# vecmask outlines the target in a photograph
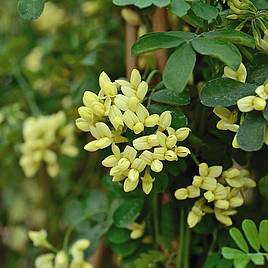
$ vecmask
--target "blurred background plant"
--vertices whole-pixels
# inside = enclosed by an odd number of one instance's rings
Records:
[[[105,202],[105,196],[95,192],[84,192],[85,188],[89,189],[100,184],[98,179],[103,171],[98,168],[96,164],[99,160],[98,153],[89,157],[85,157],[85,152],[79,150],[79,155],[75,154],[71,157],[60,154],[56,155],[59,166],[59,171],[55,173],[55,178],[51,178],[42,163],[32,178],[27,178],[19,164],[22,146],[24,142],[22,133],[25,128],[24,122],[31,117],[35,117],[41,123],[35,127],[40,128],[43,124],[41,115],[45,116],[60,112],[65,114],[65,121],[74,127],[73,122],[77,115],[76,108],[85,89],[98,90],[98,74],[105,68],[112,78],[118,77],[124,72],[123,55],[124,47],[122,41],[124,33],[122,26],[120,12],[116,10],[110,12],[114,7],[110,0],[82,1],[71,0],[65,1],[50,1],[46,3],[44,11],[41,17],[34,21],[26,21],[20,18],[17,12],[17,1],[2,0],[0,10],[0,85],[0,165],[1,169],[0,190],[0,267],[32,267],[35,250],[29,242],[27,234],[28,230],[46,228],[53,242],[57,245],[66,227],[74,217],[73,213],[79,213],[77,207],[80,203],[76,199],[82,192],[85,200],[92,196],[101,202]],[[86,137],[74,129],[74,143],[77,147],[86,142]],[[28,135],[32,135],[38,130],[28,123]],[[94,234],[91,234],[92,244],[89,250],[94,251]],[[66,207],[73,212],[64,217],[64,211]],[[47,134],[51,129],[51,122],[47,121]],[[56,208],[54,201],[63,205]],[[33,162],[28,165],[33,166]]]

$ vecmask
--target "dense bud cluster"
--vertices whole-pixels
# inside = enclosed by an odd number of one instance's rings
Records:
[[[58,155],[66,155],[72,157],[77,156],[78,151],[74,144],[75,139],[74,132],[74,128],[72,124],[66,124],[66,115],[62,112],[58,112],[58,113],[46,116],[31,117],[26,120],[23,127],[23,133],[24,143],[22,146],[22,155],[20,161],[20,163],[26,176],[29,177],[34,176],[42,167],[44,165],[49,176],[53,177],[57,176],[59,172]]]
[[[181,200],[200,197],[194,204],[188,215],[187,221],[190,228],[191,228],[201,221],[202,217],[207,213],[214,213],[217,220],[223,224],[228,226],[232,224],[232,220],[230,216],[236,214],[237,212],[236,208],[242,206],[244,202],[243,194],[245,190],[256,186],[256,182],[249,177],[249,173],[246,169],[231,168],[223,172],[223,166],[214,166],[208,167],[207,163],[201,163],[199,166],[199,175],[195,176],[194,177],[191,185],[185,188],[181,188],[176,191],[175,194],[176,199]]]
[[[146,107],[142,103],[148,91],[148,84],[142,80],[139,71],[134,68],[129,82],[125,80],[117,80],[113,83],[108,76],[103,72],[100,76],[99,80],[100,90],[98,95],[86,90],[84,94],[83,101],[84,105],[77,110],[80,116],[76,122],[77,127],[83,131],[91,133],[95,140],[88,143],[84,148],[91,152],[111,146],[113,154],[109,156],[102,161],[103,166],[110,168],[110,174],[113,178],[113,181],[124,181],[124,191],[128,192],[134,190],[138,185],[141,179],[143,191],[147,194],[150,193],[154,179],[150,171],[161,172],[163,168],[163,161],[177,161],[179,157],[184,157],[191,153],[189,149],[179,144],[189,136],[190,129],[186,128],[181,128],[176,130],[171,127],[172,117],[171,112],[165,111],[161,115],[155,114],[150,114]],[[126,135],[130,131],[139,136],[131,142]],[[150,136],[143,133],[149,128],[152,129]],[[119,143],[124,143],[121,151],[117,144]]]

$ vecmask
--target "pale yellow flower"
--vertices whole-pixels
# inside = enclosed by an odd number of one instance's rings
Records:
[[[145,194],[149,194],[151,192],[155,178],[152,178],[152,177],[149,170],[147,168],[144,175],[141,179],[142,181],[142,188]]]
[[[90,142],[84,146],[84,149],[88,151],[92,152],[96,151],[100,149],[103,149],[111,145],[113,141],[112,134],[111,130],[109,128],[105,123],[101,122],[97,123],[96,122],[96,126],[91,128],[90,131],[93,137],[97,139],[95,140]]]
[[[47,241],[47,231],[43,229],[39,231],[29,231],[28,236],[29,234],[29,237],[32,241],[34,245],[34,246],[39,247],[47,246],[48,242]]]
[[[227,77],[245,83],[247,76],[247,71],[242,61],[239,67],[236,71],[231,68],[227,66],[224,67],[224,73],[223,77]]]
[[[55,256],[53,255],[55,254],[47,253],[49,254],[44,254],[39,256],[35,261],[35,267],[38,268],[54,268],[53,261]]]
[[[140,224],[135,222],[133,223],[127,227],[130,231],[131,229],[130,238],[134,240],[137,239],[141,238],[144,234],[145,228],[145,222],[143,222]]]
[[[55,263],[54,268],[68,268],[69,266],[69,262],[67,253],[64,251],[62,250],[58,252],[55,257]]]

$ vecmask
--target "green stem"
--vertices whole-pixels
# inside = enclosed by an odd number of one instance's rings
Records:
[[[185,225],[185,233],[184,246],[183,253],[184,251],[183,258],[183,268],[189,268],[189,256],[190,242],[190,238],[191,232],[189,228],[188,228],[186,224]]]
[[[32,91],[30,90],[29,85],[26,81],[22,74],[18,65],[17,63],[16,65],[14,75],[19,85],[19,86],[23,92],[23,93],[25,96],[26,100],[33,115],[35,115],[35,116],[40,114],[40,111],[35,101],[34,95]]]
[[[184,229],[185,217],[185,212],[183,208],[182,208],[180,212],[180,221],[179,238],[179,243],[177,256],[176,263],[176,267],[179,268],[183,268],[182,263],[183,256],[184,252],[183,253],[184,243],[184,235],[185,227]]]
[[[191,152],[191,154],[190,155],[196,165],[199,166],[200,163],[195,154]]]
[[[149,84],[154,76],[155,75],[160,72],[158,70],[154,70],[152,71],[151,71],[146,80],[147,84]]]
[[[158,196],[156,192],[153,196],[152,202],[153,214],[153,221],[154,231],[154,235],[156,244],[156,248],[157,247],[159,240],[159,236],[160,230],[159,225],[159,221],[158,204]]]
[[[70,236],[75,227],[79,224],[86,220],[91,218],[91,217],[96,215],[97,214],[103,213],[107,210],[103,208],[104,209],[98,209],[94,211],[84,215],[81,217],[73,224],[68,228],[64,237],[63,245],[63,249],[67,251],[69,242]]]

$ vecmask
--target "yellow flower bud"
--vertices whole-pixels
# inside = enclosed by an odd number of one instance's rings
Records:
[[[193,228],[195,226],[200,222],[202,217],[201,217],[192,211],[190,211],[187,217],[187,221],[189,228]]]
[[[165,159],[168,161],[177,161],[178,158],[175,152],[171,150],[167,150],[165,153]]]
[[[153,155],[155,159],[164,160],[165,160],[165,154],[167,150],[166,148],[162,147],[157,147],[159,148],[154,148],[154,150]]]
[[[141,133],[144,129],[144,125],[140,122],[136,123],[133,127],[133,130],[135,134],[137,134]]]
[[[240,111],[243,112],[249,112],[253,110],[254,110],[254,106],[253,102],[256,97],[254,96],[248,96],[243,98],[242,98],[237,101],[237,105]]]
[[[230,205],[230,207],[234,208],[242,206],[244,202],[243,198],[240,196],[234,196],[236,197],[232,197],[229,201]]]
[[[247,76],[247,71],[242,61],[239,67],[236,71],[231,68],[227,66],[224,67],[224,73],[223,77],[227,77],[245,83]]]
[[[47,245],[48,244],[47,239],[47,231],[43,229],[39,231],[29,231],[28,236],[29,234],[29,237],[32,241],[34,245],[34,246],[39,247],[39,246],[42,247]]]
[[[54,254],[42,254],[44,255],[40,255],[35,261],[35,267],[38,268],[54,268],[53,262],[54,258]]]
[[[193,185],[191,185],[186,188],[188,192],[188,197],[191,198],[195,198],[200,196],[200,188]]]
[[[203,178],[199,176],[194,176],[192,184],[193,185],[197,187],[201,187],[201,186],[203,182]]]
[[[166,145],[168,149],[169,149],[173,148],[176,144],[177,143],[177,139],[175,135],[171,135],[167,137],[166,141]]]
[[[60,251],[56,254],[55,261],[55,268],[68,268],[68,263],[69,263],[68,259],[68,255],[65,253],[66,252],[62,250]]]
[[[87,120],[86,122],[83,118],[79,118],[75,120],[77,121],[75,122],[77,127],[81,130],[85,132],[89,132],[91,127],[91,126]]]
[[[138,181],[139,177],[139,173],[138,170],[134,169],[131,169],[128,174],[128,178],[132,181],[135,182],[133,181]]]
[[[210,191],[208,191],[204,193],[204,196],[208,202],[210,202],[214,201],[215,197],[215,195]]]
[[[217,184],[217,180],[215,178],[209,177],[204,177],[203,179],[202,186],[201,184],[200,188],[208,191],[214,191],[216,188]]]
[[[199,173],[201,177],[204,177],[208,175],[209,170],[208,169],[208,165],[206,163],[203,163],[199,164]]]
[[[259,85],[255,91],[257,95],[263,99],[266,99],[264,100],[268,99],[268,86],[266,87],[263,85],[260,86]]]
[[[132,74],[131,72],[130,82],[133,88],[136,89],[137,89],[139,85],[141,82],[141,76],[138,70],[137,69],[133,69]]]
[[[170,111],[166,111],[164,112],[160,115],[158,124],[161,129],[164,130],[171,125],[172,117],[171,118],[171,113]]]
[[[157,125],[159,120],[159,115],[155,114],[149,116],[145,119],[145,123],[144,123],[146,127],[153,127]]]
[[[126,179],[125,179],[123,188],[125,192],[129,192],[135,190],[138,185],[139,181],[140,180],[133,181],[128,178]]]
[[[177,130],[176,131],[176,136],[178,141],[184,141],[189,135],[191,130],[189,129],[191,128],[183,127],[185,128],[180,128]]]
[[[183,200],[187,198],[188,198],[188,190],[185,188],[179,188],[181,189],[177,189],[175,192],[175,198],[179,200]]]
[[[150,166],[153,171],[159,173],[157,172],[161,172],[163,169],[163,163],[159,160],[155,159],[157,160],[153,160]]]
[[[137,94],[138,99],[142,102],[144,99],[148,91],[148,84],[144,81],[142,81],[139,85],[137,89],[136,96]]]
[[[153,182],[155,179],[156,178],[152,178],[152,177],[149,170],[147,168],[144,175],[141,179],[142,181],[142,188],[145,194],[149,194],[151,192],[153,184]]]
[[[190,154],[191,154],[190,150],[186,147],[182,146],[177,146],[175,150],[177,155],[180,157],[185,157]]]
[[[236,134],[233,139],[232,143],[232,147],[238,149],[236,148],[240,148],[240,145],[238,144],[237,135],[238,134]]]
[[[253,105],[255,110],[259,111],[263,111],[265,109],[266,105],[266,100],[262,98],[258,97],[255,97],[253,101]]]
[[[215,215],[217,220],[223,224],[227,226],[228,226],[232,225],[232,221],[230,217],[227,215],[225,215],[221,209],[217,209],[216,207],[215,211]]]
[[[227,200],[216,200],[214,203],[214,205],[216,208],[225,209],[225,210],[228,209],[230,204],[229,203]]]

